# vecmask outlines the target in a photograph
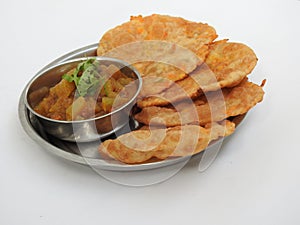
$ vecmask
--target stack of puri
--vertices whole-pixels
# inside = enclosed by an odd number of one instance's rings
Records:
[[[207,24],[188,21],[182,18],[156,14],[144,17],[140,16],[132,17],[130,21],[116,27],[105,33],[101,39],[97,51],[97,55],[119,58],[133,65],[139,72],[143,79],[143,86],[137,101],[138,110],[134,117],[142,126],[138,129],[122,135],[116,138],[104,141],[99,148],[100,153],[110,158],[129,164],[144,163],[151,159],[163,160],[170,157],[179,157],[192,155],[203,151],[211,142],[234,133],[236,125],[233,118],[246,113],[258,103],[263,100],[264,93],[263,88],[265,80],[259,85],[249,81],[248,76],[256,66],[257,58],[253,50],[244,44],[231,42],[226,39],[216,41],[217,35],[215,29]]]

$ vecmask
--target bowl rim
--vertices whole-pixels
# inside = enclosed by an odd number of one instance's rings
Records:
[[[24,99],[24,103],[27,109],[36,116],[50,122],[65,124],[75,124],[95,121],[103,118],[108,117],[121,111],[136,100],[141,90],[142,86],[142,78],[139,72],[130,64],[122,60],[116,58],[99,56],[89,56],[85,57],[82,57],[70,59],[65,61],[54,64],[47,68],[43,69],[35,74],[33,77],[28,83],[25,88]],[[66,64],[88,60],[89,59],[95,59],[101,61],[110,61],[121,64],[123,67],[121,68],[127,67],[133,71],[137,77],[138,83],[138,87],[134,95],[130,100],[120,107],[113,111],[100,116],[82,120],[57,120],[49,118],[38,113],[31,107],[28,101],[28,93],[30,88],[34,81],[45,73],[55,68]]]

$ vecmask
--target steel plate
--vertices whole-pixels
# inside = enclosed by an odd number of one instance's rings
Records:
[[[97,150],[99,145],[98,141],[86,143],[74,143],[60,140],[46,133],[32,114],[27,109],[24,103],[24,94],[25,90],[24,90],[20,97],[18,109],[19,117],[22,126],[29,136],[44,149],[52,153],[61,158],[74,162],[95,167],[99,169],[115,171],[135,171],[152,169],[164,167],[179,163],[183,163],[188,161],[191,157],[171,158],[161,161],[150,161],[146,163],[133,165],[124,164],[120,162],[113,160],[102,159]],[[95,56],[98,44],[93,44],[73,51],[55,60],[43,68],[43,70],[55,64],[71,59],[86,56]],[[245,115],[234,118],[237,125],[242,121]],[[132,127],[137,125],[132,120]],[[214,145],[221,142],[222,140],[217,141]]]

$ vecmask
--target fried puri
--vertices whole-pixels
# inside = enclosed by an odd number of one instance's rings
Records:
[[[105,140],[99,147],[99,151],[102,155],[128,164],[147,163],[149,159],[163,160],[169,157],[180,157],[193,155],[206,149],[211,142],[232,134],[235,130],[235,120],[246,113],[256,105],[263,100],[264,93],[263,88],[265,80],[259,85],[250,82],[247,77],[253,70],[257,63],[257,58],[253,50],[243,43],[230,42],[226,40],[214,41],[217,37],[215,29],[207,24],[188,21],[183,18],[154,14],[150,16],[132,16],[130,21],[122,24],[106,32],[98,43],[97,55],[119,58],[133,65],[139,72],[143,79],[143,86],[137,101],[137,107],[132,116],[140,123],[139,129],[130,132],[113,139]]]
[[[144,17],[142,16],[132,16],[129,22],[127,22],[112,29],[105,33],[99,42],[99,45],[97,51],[97,55],[103,55],[115,48],[122,45],[134,42],[149,40],[160,40],[170,42],[191,50],[201,59],[204,60],[208,52],[208,46],[217,36],[215,29],[207,24],[189,21],[179,17],[175,17],[164,15],[153,14],[153,15]]]
[[[198,23],[189,21],[182,18],[164,15],[152,14],[154,15],[143,17],[141,16],[131,17],[130,21],[116,27],[105,33],[99,42],[97,53],[98,56],[105,56],[118,58],[126,61],[136,67],[143,77],[160,77],[165,78],[164,85],[159,85],[159,88],[151,89],[150,87],[154,85],[157,81],[150,83],[154,79],[147,80],[143,86],[141,96],[144,97],[160,93],[171,86],[173,82],[183,79],[205,60],[209,50],[209,44],[213,42],[217,35],[213,27],[203,23]],[[151,86],[146,86],[148,84]]]
[[[180,101],[186,98],[193,98],[203,92],[215,91],[221,88],[230,87],[234,86],[241,82],[254,68],[257,62],[256,56],[252,49],[245,45],[240,43],[233,43],[224,40],[213,43],[210,47],[210,51],[204,63],[197,69],[184,79],[177,82],[170,88],[154,96],[145,97],[139,100],[138,103],[139,107],[161,106]]]
[[[161,160],[171,157],[179,157],[192,155],[200,152],[206,148],[210,142],[219,138],[232,134],[235,128],[235,124],[229,121],[222,121],[224,122],[210,124],[206,127],[203,127],[195,125],[189,125],[176,127],[165,129],[149,129],[137,130],[120,136],[116,139],[112,140],[108,140],[102,143],[99,148],[100,152],[119,161],[130,164],[144,162],[154,157]]]
[[[162,107],[154,106],[143,108],[140,112],[135,115],[135,119],[141,123],[148,125],[152,124],[153,125],[160,126],[164,125],[168,127],[177,126],[184,124],[191,124],[196,123],[201,125],[205,125],[213,121],[221,121],[229,117],[240,115],[245,113],[255,106],[258,103],[262,101],[264,94],[263,87],[255,84],[244,79],[240,84],[234,87],[224,89],[221,91],[210,92],[205,95],[203,95],[197,100],[202,103],[189,102],[185,104],[181,103],[172,107]]]

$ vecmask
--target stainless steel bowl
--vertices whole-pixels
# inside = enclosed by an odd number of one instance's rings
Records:
[[[94,141],[110,135],[129,123],[129,119],[131,110],[142,87],[142,79],[138,72],[130,65],[123,61],[117,59],[105,57],[93,57],[102,64],[107,65],[113,64],[123,71],[123,73],[129,76],[133,76],[136,81],[132,88],[134,89],[132,98],[125,104],[110,113],[97,117],[83,120],[67,121],[57,120],[48,118],[37,113],[33,108],[47,93],[43,92],[43,87],[52,87],[60,81],[63,74],[64,74],[81,62],[88,59],[90,57],[82,57],[84,58],[71,59],[52,66],[37,73],[31,81],[27,85],[25,89],[24,102],[29,111],[35,116],[40,124],[46,132],[62,140],[76,142],[83,142]]]

